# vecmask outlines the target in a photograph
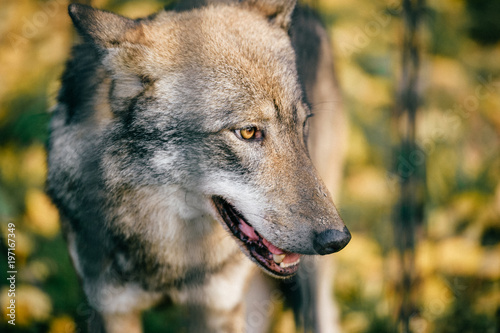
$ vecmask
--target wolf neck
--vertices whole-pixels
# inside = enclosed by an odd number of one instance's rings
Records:
[[[122,194],[119,207],[114,207],[117,216],[116,223],[125,237],[138,238],[147,244],[148,250],[159,264],[173,268],[181,275],[181,271],[200,266],[206,266],[207,270],[213,269],[229,259],[230,257],[239,256],[243,257],[235,242],[222,227],[219,222],[215,221],[207,211],[199,209],[205,205],[199,202],[204,199],[195,193],[191,193],[178,186],[172,185],[159,187],[154,186],[130,190]]]

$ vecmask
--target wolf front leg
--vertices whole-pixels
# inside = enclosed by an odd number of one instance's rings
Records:
[[[227,262],[221,266],[217,273],[210,274],[202,284],[188,285],[178,289],[172,290],[168,293],[172,300],[176,303],[186,304],[189,308],[189,315],[190,319],[188,331],[194,333],[241,333],[245,332],[245,310],[244,301],[248,284],[251,277],[257,268],[250,260],[247,260],[241,252],[236,252],[232,258],[233,260]]]
[[[243,302],[239,302],[233,309],[219,309],[203,306],[195,306],[189,307],[189,313],[192,320],[189,321],[188,332],[195,333],[241,333],[245,332],[244,325],[244,313]]]
[[[142,326],[141,315],[142,311],[150,308],[159,302],[163,297],[162,293],[149,292],[142,289],[138,284],[132,283],[124,283],[118,286],[101,282],[101,283],[88,280],[84,282],[84,288],[90,305],[95,309],[92,315],[88,319],[88,333],[142,333]]]
[[[139,312],[131,312],[129,313],[97,313],[97,315],[93,317],[88,320],[88,333],[121,333],[125,332],[130,333],[143,333],[142,327],[141,316]]]

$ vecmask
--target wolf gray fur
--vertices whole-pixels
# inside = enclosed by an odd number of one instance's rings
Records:
[[[69,13],[83,42],[75,47],[62,79],[62,86],[50,125],[47,190],[61,213],[63,229],[72,260],[90,304],[100,314],[90,323],[90,332],[141,332],[140,312],[167,298],[191,307],[196,320],[190,320],[194,332],[249,332],[258,327],[245,319],[245,295],[258,278],[255,267],[274,277],[286,279],[285,289],[302,299],[302,307],[297,307],[297,324],[326,333],[333,324],[328,313],[330,288],[326,279],[319,279],[328,268],[324,263],[301,270],[302,263],[314,261],[314,255],[324,255],[339,251],[349,242],[351,236],[334,206],[331,195],[312,163],[307,145],[308,139],[317,149],[311,153],[323,166],[336,165],[331,174],[338,178],[341,153],[342,116],[335,103],[337,99],[330,55],[325,33],[314,16],[291,0],[246,0],[242,1],[183,1],[173,10],[165,10],[146,18],[133,20],[83,5],[70,4]],[[309,132],[312,110],[317,113],[316,132]]]

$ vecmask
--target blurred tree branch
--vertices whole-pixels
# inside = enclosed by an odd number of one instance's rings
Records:
[[[397,151],[396,170],[401,177],[399,200],[395,208],[394,217],[395,242],[400,254],[400,262],[402,270],[399,288],[401,297],[401,302],[398,317],[398,332],[410,332],[410,318],[417,313],[417,309],[412,292],[416,279],[414,251],[418,232],[423,222],[423,197],[425,185],[424,175],[425,157],[416,144],[416,117],[420,102],[419,83],[420,59],[419,29],[425,4],[423,0],[402,0],[402,16],[404,28],[402,47],[402,66],[398,97],[396,108],[396,132],[401,144]]]

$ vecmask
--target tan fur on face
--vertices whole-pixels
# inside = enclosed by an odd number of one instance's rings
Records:
[[[269,23],[261,15],[243,10],[237,7],[209,7],[192,12],[179,14],[167,12],[159,13],[152,22],[143,23],[138,27],[133,29],[142,31],[138,39],[137,34],[132,32],[133,39],[129,40],[126,34],[118,49],[111,48],[109,66],[115,73],[130,73],[155,79],[188,70],[211,71],[230,70],[230,72],[221,72],[215,73],[233,79],[240,79],[241,86],[247,85],[247,92],[264,91],[273,96],[249,96],[248,100],[258,100],[263,97],[276,97],[292,96],[299,99],[299,92],[292,91],[298,87],[290,86],[290,82],[296,82],[296,74],[293,69],[295,59],[285,32],[278,27],[270,31]],[[263,36],[272,42],[272,46],[262,42]],[[282,92],[278,89],[289,89]],[[277,101],[282,104],[288,101]],[[253,87],[257,83],[261,87]]]

